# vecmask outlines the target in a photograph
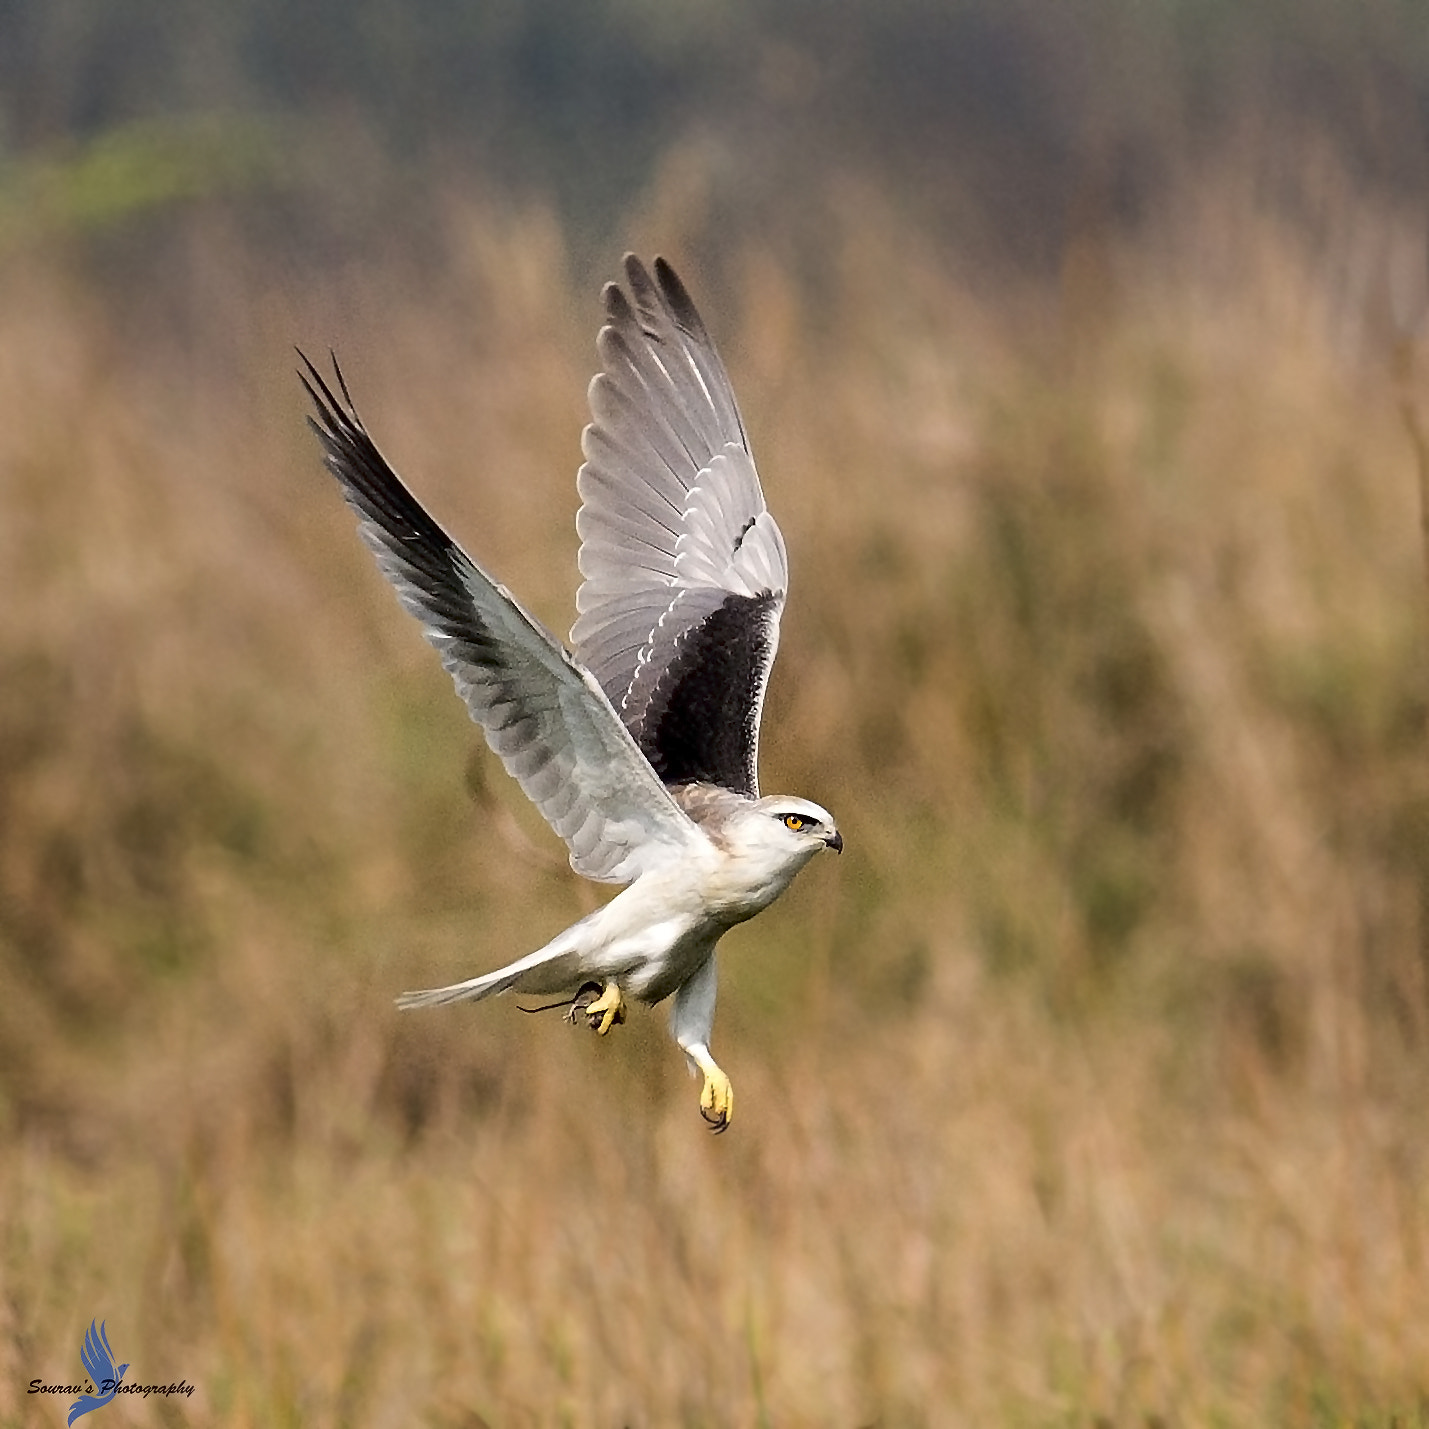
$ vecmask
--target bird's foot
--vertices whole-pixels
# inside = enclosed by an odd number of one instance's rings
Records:
[[[600,1035],[604,1036],[616,1025],[626,1022],[625,1002],[616,982],[610,981],[602,986],[594,982],[583,985],[572,1002],[569,1016],[573,1025],[583,1016],[587,1021],[588,1025]]]
[[[693,1071],[697,1069],[703,1076],[700,1104],[701,1115],[716,1134],[727,1129],[732,1118],[733,1096],[731,1081],[714,1060],[705,1043],[690,1041],[680,1043]]]
[[[732,1118],[733,1095],[731,1082],[727,1075],[712,1060],[701,1068],[704,1078],[700,1101],[701,1115],[716,1134],[724,1132],[728,1127]]]

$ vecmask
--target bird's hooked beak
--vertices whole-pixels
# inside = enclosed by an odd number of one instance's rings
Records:
[[[837,830],[833,830],[824,840],[826,846],[837,854],[841,854],[844,846],[841,834]]]

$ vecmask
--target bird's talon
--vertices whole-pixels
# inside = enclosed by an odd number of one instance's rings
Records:
[[[590,1027],[603,1037],[612,1027],[625,1022],[626,1016],[624,1000],[617,984],[613,980],[602,987],[592,982],[582,986],[571,1005],[570,1019],[573,1024],[581,1017],[585,1017]]]
[[[701,1092],[700,1107],[701,1115],[716,1135],[726,1131],[732,1118],[732,1105],[733,1101],[732,1086],[727,1076],[712,1062],[704,1071],[704,1085]]]

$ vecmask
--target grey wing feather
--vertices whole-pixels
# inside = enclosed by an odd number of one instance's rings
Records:
[[[593,421],[582,437],[586,460],[578,476],[581,585],[571,640],[659,775],[669,784],[702,780],[756,796],[758,728],[788,582],[783,537],[767,508],[725,367],[683,285],[665,260],[655,259],[653,276],[630,254],[624,266],[631,296],[612,283],[605,291],[607,319],[597,342],[604,370],[590,384]]]
[[[487,741],[569,849],[571,866],[583,876],[607,882],[629,882],[654,864],[688,849],[701,836],[670,796],[612,708],[598,681],[441,529],[404,486],[364,430],[334,362],[341,402],[304,356],[308,374],[302,378],[317,411],[310,423],[322,442],[326,463],[360,520],[360,532],[405,608],[419,620]]]

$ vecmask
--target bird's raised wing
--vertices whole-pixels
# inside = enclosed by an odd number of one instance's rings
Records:
[[[108,1344],[104,1325],[97,1326],[93,1320],[81,1348],[81,1361],[97,1387],[102,1386],[103,1381],[115,1379],[115,1366],[111,1350]]]
[[[593,421],[583,434],[584,463],[578,476],[581,585],[571,640],[659,776],[670,785],[699,779],[756,797],[759,723],[787,587],[787,560],[782,536],[766,505],[726,371],[684,286],[668,263],[657,257],[652,277],[632,254],[624,265],[630,296],[613,283],[604,290],[607,318],[597,342],[604,369],[589,387]]]
[[[606,882],[629,882],[650,867],[686,852],[701,836],[676,805],[620,720],[595,678],[440,528],[405,487],[364,430],[334,361],[340,402],[306,357],[304,383],[317,411],[310,423],[322,442],[326,463],[360,520],[360,533],[406,609],[417,618],[491,747],[569,849],[571,866],[581,875]]]

